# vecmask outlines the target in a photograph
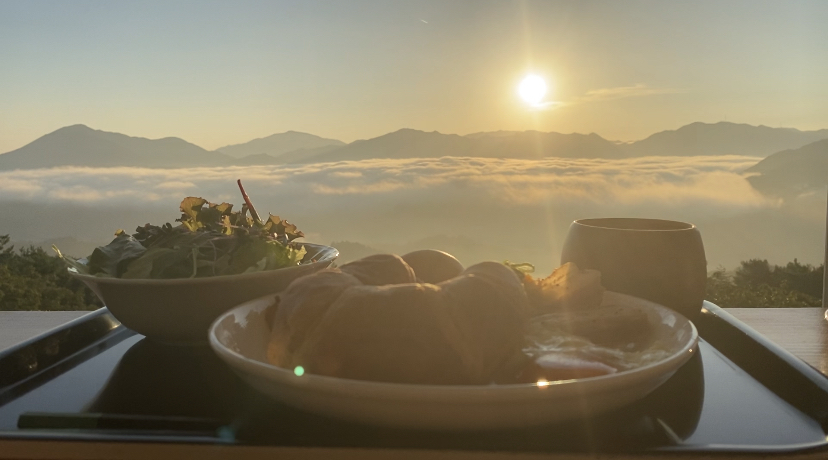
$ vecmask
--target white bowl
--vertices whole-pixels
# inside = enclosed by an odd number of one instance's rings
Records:
[[[635,306],[645,311],[660,340],[665,341],[670,352],[668,357],[652,364],[619,373],[596,377],[538,384],[480,385],[413,385],[352,380],[308,374],[296,375],[293,370],[274,366],[266,362],[265,355],[271,329],[265,318],[265,310],[274,302],[274,296],[268,296],[244,303],[221,315],[210,328],[209,343],[217,355],[251,386],[276,401],[314,413],[368,424],[423,429],[459,430],[514,428],[562,421],[619,408],[642,398],[662,384],[696,352],[698,336],[695,326],[681,315],[667,308],[639,298],[608,292],[603,301],[616,305]]]
[[[189,344],[206,343],[209,326],[220,314],[245,301],[281,291],[295,279],[330,266],[339,254],[335,248],[316,244],[303,243],[308,252],[300,265],[291,267],[245,274],[185,279],[126,279],[99,277],[81,274],[70,268],[70,274],[91,288],[116,318],[125,326],[151,339],[170,344]]]

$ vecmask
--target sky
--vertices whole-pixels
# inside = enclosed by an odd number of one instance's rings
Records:
[[[595,133],[611,140],[631,141],[693,122],[725,121],[809,130],[828,127],[828,1],[484,1],[233,1],[76,1],[0,0],[0,152],[11,151],[61,127],[81,123],[97,129],[148,138],[179,137],[210,150],[289,130],[301,131],[348,142],[374,137],[403,128],[462,134],[503,129]],[[517,85],[528,73],[543,77],[549,88],[543,104],[534,107],[518,98]]]

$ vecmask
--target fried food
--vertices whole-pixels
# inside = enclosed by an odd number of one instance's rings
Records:
[[[522,383],[534,383],[540,381],[554,381],[593,377],[616,373],[617,369],[599,361],[586,359],[568,354],[558,353],[550,353],[538,357],[528,366],[523,369],[517,380]]]
[[[580,269],[571,261],[554,270],[548,277],[541,279],[535,279],[526,274],[523,282],[535,314],[565,310],[594,308],[601,304],[605,290],[601,284],[601,274],[598,270]]]

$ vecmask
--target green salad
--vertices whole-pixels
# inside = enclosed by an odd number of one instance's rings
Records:
[[[76,259],[62,254],[57,247],[52,247],[68,265],[83,274],[128,279],[158,279],[193,278],[250,273],[299,265],[306,253],[305,247],[293,240],[305,236],[296,226],[272,214],[265,220],[260,219],[239,180],[238,184],[245,202],[239,211],[233,211],[233,205],[226,203],[216,204],[199,197],[187,197],[180,204],[181,218],[177,219],[178,225],[168,223],[158,226],[149,224],[139,227],[131,236],[122,230],[117,231],[114,238],[108,245],[97,247],[87,259]]]

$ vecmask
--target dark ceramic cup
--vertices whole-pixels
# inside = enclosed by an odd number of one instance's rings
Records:
[[[562,250],[561,263],[573,262],[580,268],[596,269],[602,273],[602,285],[608,290],[623,293],[650,300],[673,309],[692,320],[700,313],[704,299],[707,274],[705,253],[700,233],[692,224],[665,220],[628,218],[577,219],[571,225]]]

